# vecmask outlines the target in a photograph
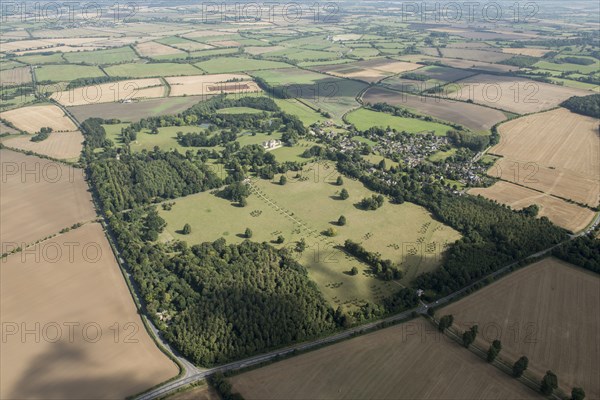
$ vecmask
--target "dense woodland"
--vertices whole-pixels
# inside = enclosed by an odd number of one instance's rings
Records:
[[[584,268],[596,273],[600,274],[600,240],[594,237],[594,233],[590,233],[590,234],[579,237],[554,249],[552,254],[556,257],[573,264]]]
[[[595,94],[588,96],[574,96],[564,101],[561,105],[569,110],[583,115],[590,116],[596,118],[600,118],[600,94]]]

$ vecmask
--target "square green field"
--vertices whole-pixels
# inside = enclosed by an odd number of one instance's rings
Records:
[[[346,117],[347,121],[355,126],[359,130],[363,131],[373,127],[385,128],[389,127],[398,131],[405,131],[411,133],[422,133],[433,132],[438,136],[445,136],[448,130],[453,129],[450,126],[438,123],[426,121],[420,119],[412,118],[400,117],[385,113],[362,108],[349,113]]]

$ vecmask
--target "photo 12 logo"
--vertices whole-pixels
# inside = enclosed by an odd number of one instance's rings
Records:
[[[54,24],[67,23],[71,23],[79,21],[98,21],[102,20],[118,22],[129,22],[137,13],[139,9],[138,3],[130,1],[121,3],[97,2],[59,1],[3,1],[1,4],[2,22],[50,23]]]
[[[60,163],[47,160],[36,162],[14,162],[8,161],[0,162],[0,178],[2,183],[5,184],[11,181],[19,180],[22,183],[38,183],[42,182],[49,183],[55,183],[67,181],[74,184],[77,171],[74,167]]]
[[[135,344],[139,342],[137,335],[140,329],[139,325],[134,322],[115,322],[109,325],[91,321],[85,323],[69,321],[61,322],[2,322],[1,326],[2,330],[2,343],[55,343],[59,342],[68,343],[97,343],[101,341],[111,341],[115,343]]]
[[[241,22],[296,23],[302,21],[318,23],[331,24],[338,22],[340,15],[340,8],[338,2],[310,3],[288,2],[203,2],[201,6],[202,22],[206,23],[227,22]]]
[[[418,22],[471,23],[475,22],[490,23],[502,21],[511,21],[516,23],[532,21],[539,12],[539,5],[535,2],[514,2],[510,3],[466,1],[451,1],[437,2],[424,1],[420,2],[402,2],[401,11],[402,22]]]

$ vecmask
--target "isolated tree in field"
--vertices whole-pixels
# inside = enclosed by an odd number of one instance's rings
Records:
[[[552,371],[548,370],[543,378],[541,382],[541,387],[540,389],[543,394],[547,396],[551,395],[553,392],[558,386],[558,380],[556,375]]]
[[[279,184],[281,185],[285,185],[287,182],[287,177],[286,179],[285,175],[281,175],[280,179],[279,180]]]
[[[583,389],[584,388],[576,387],[572,389],[571,396],[571,400],[584,400],[585,396],[585,393]]]
[[[347,190],[345,188],[340,191],[339,196],[340,199],[345,200],[349,198],[349,194]]]
[[[450,328],[452,326],[453,322],[453,315],[446,315],[442,317],[441,316],[438,326],[439,331],[442,332],[446,329]]]
[[[347,223],[345,216],[341,215],[343,216],[340,216],[337,222],[337,223],[339,226],[343,226],[346,225],[346,221]]]
[[[337,235],[337,230],[335,228],[331,227],[329,227],[324,233],[326,236],[333,237]]]
[[[474,342],[478,331],[478,326],[474,324],[468,331],[464,332],[462,337],[464,346],[467,348]]]
[[[284,243],[285,239],[282,235],[279,235],[276,240],[276,243],[280,244]]]
[[[186,223],[183,228],[182,231],[183,234],[188,235],[191,233],[191,228],[190,224]]]
[[[251,229],[250,228],[246,228],[244,235],[246,239],[247,237],[248,239],[252,237],[253,233]]]
[[[513,368],[513,375],[516,377],[521,377],[528,366],[528,359],[526,356],[522,356],[514,363]]]
[[[297,242],[295,250],[300,253],[302,253],[306,248],[306,242],[304,238],[302,238]]]
[[[338,176],[336,180],[336,185],[341,186],[342,186],[344,182],[342,176]]]
[[[499,353],[502,347],[501,342],[498,340],[494,340],[492,344],[490,346],[488,350],[487,356],[487,360],[488,362],[492,362],[495,360]]]
[[[357,267],[355,266],[351,268],[350,274],[354,276],[357,275],[358,275],[359,272]]]

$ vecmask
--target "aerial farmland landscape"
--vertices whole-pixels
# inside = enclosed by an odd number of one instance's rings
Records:
[[[194,0],[59,2],[26,0],[0,3],[0,400],[94,400],[98,399],[235,400],[389,400],[600,400],[600,4],[595,0],[464,2],[357,1],[309,2],[205,2]]]

